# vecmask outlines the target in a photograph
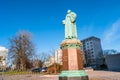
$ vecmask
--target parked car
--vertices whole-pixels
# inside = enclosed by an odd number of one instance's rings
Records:
[[[36,68],[32,69],[32,72],[41,72],[42,70],[42,68]]]
[[[42,70],[42,72],[46,72],[48,68],[49,67],[43,67]]]
[[[0,70],[0,72],[3,72],[3,70]]]
[[[6,72],[7,70],[0,69],[0,72]]]
[[[44,68],[36,68],[32,69],[32,72],[46,72],[48,68],[46,67],[42,67]]]

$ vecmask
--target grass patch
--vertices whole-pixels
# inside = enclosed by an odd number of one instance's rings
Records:
[[[33,74],[43,74],[41,73],[35,73],[28,71],[7,71],[3,73],[3,75],[20,75]],[[0,71],[0,75],[2,75],[2,71],[1,73]]]

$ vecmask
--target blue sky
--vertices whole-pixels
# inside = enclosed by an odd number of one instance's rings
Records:
[[[120,35],[119,37],[120,31],[120,1],[118,0],[0,0],[0,46],[3,46],[9,48],[8,39],[15,35],[19,30],[25,30],[31,32],[33,41],[36,46],[37,53],[42,52],[47,52],[47,51],[59,48],[59,46],[61,42],[64,38],[64,26],[62,25],[62,21],[65,17],[67,10],[70,9],[76,13],[77,15],[77,20],[76,22],[77,26],[78,38],[81,40],[90,36],[95,36],[101,39],[102,47],[104,50],[107,49],[115,49],[120,51]]]

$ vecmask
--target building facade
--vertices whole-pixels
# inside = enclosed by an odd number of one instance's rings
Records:
[[[6,60],[8,53],[8,49],[7,49],[4,47],[0,47],[0,68],[6,68]]]
[[[101,40],[99,38],[92,36],[93,37],[89,37],[83,40],[81,40],[82,44],[82,49],[85,55],[86,61],[86,65],[89,66],[99,66],[103,64],[103,54],[101,44]]]
[[[115,54],[107,55],[105,58],[106,63],[109,71],[119,71],[120,73],[120,52],[119,54]]]
[[[45,66],[47,66],[47,67],[55,63],[57,63],[61,65],[62,65],[62,50],[61,49],[57,49],[56,51],[55,49],[54,55],[48,58],[46,62],[45,61]]]
[[[57,49],[55,52],[55,62],[61,65],[62,65],[62,50],[61,49]]]
[[[52,56],[48,58],[48,59],[44,64],[44,66],[48,67],[55,63],[55,58]]]

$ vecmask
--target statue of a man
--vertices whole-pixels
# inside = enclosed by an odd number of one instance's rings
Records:
[[[65,20],[63,20],[63,23],[65,27],[65,39],[68,39],[77,38],[77,34],[76,25],[76,19],[77,15],[73,12],[70,10],[68,10]]]

